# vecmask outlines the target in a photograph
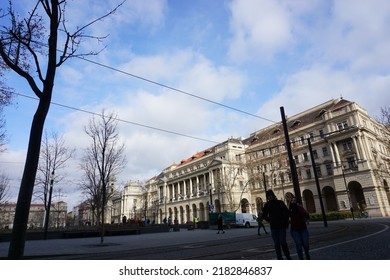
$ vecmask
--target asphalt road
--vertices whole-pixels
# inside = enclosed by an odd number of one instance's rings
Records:
[[[98,239],[93,238],[58,240],[48,240],[26,241],[25,259],[94,260],[246,260],[274,260],[275,256],[271,234],[258,236],[256,228],[239,228],[226,230],[226,234],[217,234],[215,229],[187,231],[147,234],[132,236],[107,237],[104,246],[98,244]],[[309,225],[311,250],[311,256],[313,260],[390,260],[390,218],[364,219],[340,221],[329,221],[326,228],[322,222],[314,222]],[[288,233],[288,242],[293,259],[297,259],[295,247]],[[0,258],[5,258],[8,244],[0,242]]]

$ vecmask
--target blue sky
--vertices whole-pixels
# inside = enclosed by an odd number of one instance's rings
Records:
[[[80,50],[88,51],[105,49],[97,56],[87,58],[130,74],[126,75],[80,59],[69,60],[57,71],[53,102],[98,113],[103,109],[117,114],[119,119],[128,121],[119,124],[120,137],[126,146],[128,165],[118,180],[119,185],[131,180],[144,181],[159,173],[164,168],[230,137],[247,137],[251,133],[273,123],[265,119],[280,122],[280,106],[290,116],[334,98],[342,97],[358,103],[374,117],[380,115],[380,108],[390,104],[390,28],[390,2],[385,0],[293,1],[238,0],[230,1],[188,1],[128,0],[113,16],[95,24],[88,30],[88,34],[99,36],[109,35],[103,43],[85,41]],[[11,178],[13,193],[17,193],[22,173],[31,121],[36,108],[36,100],[20,96],[15,99],[16,103],[5,110],[9,140],[8,150],[0,156],[0,167]],[[92,115],[52,104],[45,129],[63,134],[69,146],[77,149],[76,157],[69,165],[67,172],[69,180],[61,185],[71,206],[82,200],[74,183],[80,178],[77,166],[83,150],[89,143],[82,129]],[[100,16],[121,1],[69,1],[67,8],[68,29],[82,25]],[[257,118],[138,79],[131,74],[262,117]],[[33,97],[25,81],[14,75],[8,75],[8,84],[22,94]],[[127,122],[136,123],[200,138],[207,142],[134,125]],[[17,7],[22,15],[31,5],[31,1],[20,0]]]

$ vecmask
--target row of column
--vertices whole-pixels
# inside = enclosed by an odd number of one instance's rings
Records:
[[[164,183],[163,190],[163,196],[167,198],[170,202],[176,200],[180,198],[183,199],[190,198],[197,195],[201,192],[207,192],[210,187],[210,180],[212,183],[212,171],[207,174],[202,174],[194,177],[188,178],[172,183]],[[161,196],[161,188],[160,191],[160,198]],[[211,178],[211,180],[207,179]]]
[[[361,139],[362,135],[358,134],[351,137],[356,152],[357,158],[357,160],[367,159],[366,148]],[[330,142],[330,145],[332,160],[334,164],[334,167],[337,167],[339,163],[343,162],[342,161],[336,141],[332,142]]]

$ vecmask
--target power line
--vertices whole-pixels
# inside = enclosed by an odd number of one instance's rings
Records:
[[[84,57],[76,57],[80,59],[99,66],[102,67],[106,68],[119,73],[123,74],[154,84],[168,89],[174,91],[178,92],[182,94],[208,102],[216,105],[248,115],[254,117],[274,123],[279,123],[269,119],[250,113],[221,103],[202,97],[170,86],[139,76],[110,66],[91,60]]]
[[[194,139],[212,143],[216,144],[221,143],[215,141],[202,138],[194,136],[187,135],[182,133],[172,131],[151,126],[142,124],[135,122],[130,121],[116,118],[116,120],[120,121],[121,122],[130,124],[146,128],[151,129],[162,132],[176,135],[180,136]],[[103,114],[99,113],[97,113],[83,109],[78,108],[71,106],[62,104],[55,102],[51,102],[51,104],[61,107],[73,110],[78,111],[92,115],[99,116],[103,116]],[[33,97],[18,93],[15,93],[18,95],[27,98],[35,100],[40,100],[36,97]]]

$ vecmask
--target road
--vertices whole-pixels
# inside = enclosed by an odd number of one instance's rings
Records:
[[[191,231],[183,230],[179,233],[146,234],[135,237],[130,237],[126,239],[137,238],[131,247],[121,244],[124,239],[114,238],[109,240],[104,251],[55,254],[46,254],[30,256],[29,258],[36,259],[106,260],[244,260],[274,260],[275,256],[271,234],[258,236],[255,228],[227,229],[225,234],[217,234],[213,229]],[[325,228],[322,222],[317,222],[309,224],[311,251],[311,257],[315,260],[390,260],[390,218],[382,218],[372,219],[366,219],[339,221],[328,221],[329,226]],[[288,242],[293,259],[297,259],[293,242],[288,233]],[[92,244],[90,246],[98,246]]]

